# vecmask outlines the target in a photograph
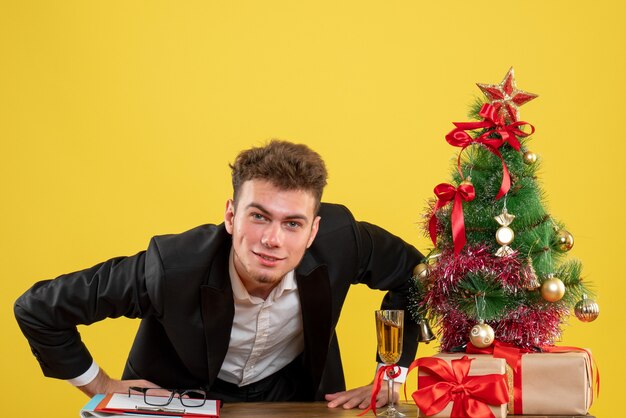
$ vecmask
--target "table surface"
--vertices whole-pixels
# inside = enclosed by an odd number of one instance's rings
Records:
[[[269,402],[265,403],[228,403],[224,404],[220,412],[221,418],[240,418],[244,417],[267,418],[300,418],[331,417],[338,418],[347,417],[354,418],[362,411],[356,410],[345,410],[341,408],[328,408],[325,402],[314,402],[308,403],[288,402],[284,403],[278,402]],[[406,414],[406,418],[417,418],[417,409],[414,404],[402,402],[398,409],[402,412]],[[524,415],[523,418],[578,418],[581,416],[566,415],[568,416],[556,416]],[[373,417],[373,413],[370,410],[363,418]],[[595,418],[588,415],[584,418]],[[515,415],[508,415],[508,417],[515,417]]]

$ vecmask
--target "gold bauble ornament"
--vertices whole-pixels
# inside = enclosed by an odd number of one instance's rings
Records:
[[[583,295],[581,300],[576,304],[574,309],[575,315],[580,321],[585,322],[591,322],[595,320],[599,315],[599,307],[597,303],[592,299],[588,299],[586,295]]]
[[[549,275],[547,279],[542,283],[541,288],[541,295],[543,299],[549,302],[556,302],[562,299],[565,293],[565,286],[561,280],[553,275]]]
[[[556,249],[561,252],[566,252],[572,249],[574,244],[574,238],[572,234],[567,231],[563,229],[559,229],[556,233],[555,240],[556,238]]]
[[[473,345],[478,348],[485,348],[490,346],[493,342],[495,337],[493,328],[489,325],[481,321],[472,328],[470,332],[469,339],[472,344]]]
[[[467,186],[474,186],[472,182],[471,181],[471,177],[469,176],[458,185],[460,186],[464,185]]]
[[[425,263],[421,263],[417,265],[416,265],[413,271],[413,275],[421,280],[426,280],[430,277],[431,270],[429,265]]]
[[[525,151],[523,155],[523,160],[525,164],[530,165],[534,164],[537,160],[537,154],[531,151]]]

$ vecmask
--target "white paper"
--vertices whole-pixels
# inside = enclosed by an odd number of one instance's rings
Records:
[[[154,410],[154,408],[161,408],[164,412],[168,412],[184,414],[185,413],[199,415],[217,416],[217,401],[207,399],[204,405],[199,407],[189,407],[182,405],[178,398],[173,398],[169,405],[157,407],[144,403],[144,395],[133,395],[114,393],[105,408],[118,409],[142,412],[148,410]]]

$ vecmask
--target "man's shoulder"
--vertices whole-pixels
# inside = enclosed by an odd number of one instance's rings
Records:
[[[355,223],[355,219],[349,209],[345,205],[324,202],[320,205],[320,209],[318,214],[321,218],[320,223],[320,229],[330,232],[336,229],[351,225]]]
[[[340,204],[322,203],[318,214],[321,218],[318,232],[311,248],[312,252],[334,253],[340,248],[353,245],[358,236],[358,230],[357,223],[352,214],[346,206]]]
[[[210,239],[220,234],[221,230],[225,231],[224,224],[202,224],[182,232],[156,235],[154,238],[162,242],[172,241],[171,242],[179,241],[205,239]]]
[[[160,257],[163,261],[174,262],[183,262],[188,263],[190,260],[207,258],[221,247],[226,244],[230,245],[230,237],[223,224],[204,224],[180,233],[160,235],[154,236],[149,247],[159,252]]]

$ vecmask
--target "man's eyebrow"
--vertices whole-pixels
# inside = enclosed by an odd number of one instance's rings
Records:
[[[248,204],[246,208],[247,209],[253,208],[258,210],[264,214],[267,215],[271,215],[273,214],[262,205],[254,202],[253,202],[249,204]],[[299,220],[308,221],[309,219],[306,215],[297,213],[293,214],[289,214],[284,217],[285,219],[294,220]]]

